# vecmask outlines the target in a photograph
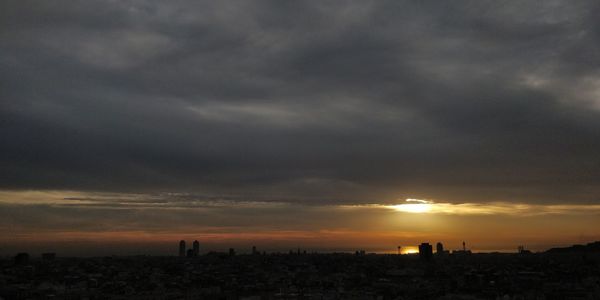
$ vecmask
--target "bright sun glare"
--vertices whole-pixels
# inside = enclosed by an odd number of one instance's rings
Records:
[[[417,199],[406,199],[406,202],[409,202],[404,204],[395,205],[392,207],[398,211],[399,211],[411,213],[424,213],[428,212],[432,209],[432,205],[429,201]]]
[[[401,248],[401,254],[414,254],[419,253],[419,251],[417,247],[411,246],[408,246]]]

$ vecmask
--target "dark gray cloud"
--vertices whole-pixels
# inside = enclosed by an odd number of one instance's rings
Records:
[[[290,2],[280,1],[236,2],[168,1],[90,1],[78,4],[67,1],[3,1],[0,5],[0,167],[0,186],[5,189],[58,189],[116,191],[179,191],[257,199],[291,198],[308,202],[385,202],[404,197],[440,198],[450,201],[552,201],[597,202],[600,189],[600,71],[598,6],[596,2],[462,1],[441,4],[437,1],[329,2]]]

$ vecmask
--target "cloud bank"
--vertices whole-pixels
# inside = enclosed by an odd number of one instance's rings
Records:
[[[600,154],[600,57],[599,4],[594,1],[507,2],[487,1],[384,1],[254,2],[163,1],[2,1],[0,8],[0,167],[0,187],[6,190],[80,190],[110,192],[180,192],[247,199],[295,199],[296,203],[336,203],[340,204],[383,203],[411,197],[441,199],[451,202],[599,203]]]

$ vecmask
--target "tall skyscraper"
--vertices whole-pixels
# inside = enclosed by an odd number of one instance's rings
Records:
[[[195,257],[199,256],[199,243],[196,239],[193,243],[193,256]]]
[[[436,245],[436,253],[440,255],[444,253],[444,251],[443,244],[440,242],[439,241]]]
[[[179,257],[185,257],[186,255],[186,242],[183,240],[182,239],[179,243]]]
[[[419,255],[421,259],[428,260],[432,258],[433,254],[432,245],[431,245],[428,243],[421,243],[423,244],[419,245]]]

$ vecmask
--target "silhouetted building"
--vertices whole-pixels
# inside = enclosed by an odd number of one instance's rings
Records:
[[[193,243],[193,256],[197,257],[198,255],[199,257],[199,243],[196,239]]]
[[[423,244],[419,245],[419,255],[421,259],[423,259],[427,260],[431,259],[433,254],[433,250],[432,245],[431,245],[428,243],[421,243]]]
[[[186,253],[186,242],[183,240],[182,239],[179,243],[179,256],[181,257],[185,257]]]
[[[397,254],[400,255],[401,255],[401,246],[398,246],[397,249]]]
[[[229,248],[229,255],[231,256],[235,256],[235,249],[233,248]]]
[[[518,247],[518,253],[521,254],[530,254],[533,253],[529,250],[525,249],[525,247],[521,245],[519,246]]]
[[[440,242],[439,241],[436,245],[436,255],[439,256],[443,256],[451,254],[449,250],[444,250],[444,247],[442,243]]]
[[[26,264],[29,262],[29,254],[27,253],[19,253],[15,256],[14,261],[15,259],[15,264],[21,265]]]
[[[454,255],[470,255],[471,253],[471,251],[466,249],[466,244],[464,241],[462,242],[463,248],[462,250],[453,250],[452,253]]]
[[[193,257],[194,257],[194,253],[193,249],[188,249],[186,253],[186,257],[190,258]]]
[[[41,258],[42,256],[42,260],[54,260],[56,256],[56,254],[54,253],[42,253]]]
[[[256,246],[253,246],[252,249],[252,254],[254,255],[258,254]]]

